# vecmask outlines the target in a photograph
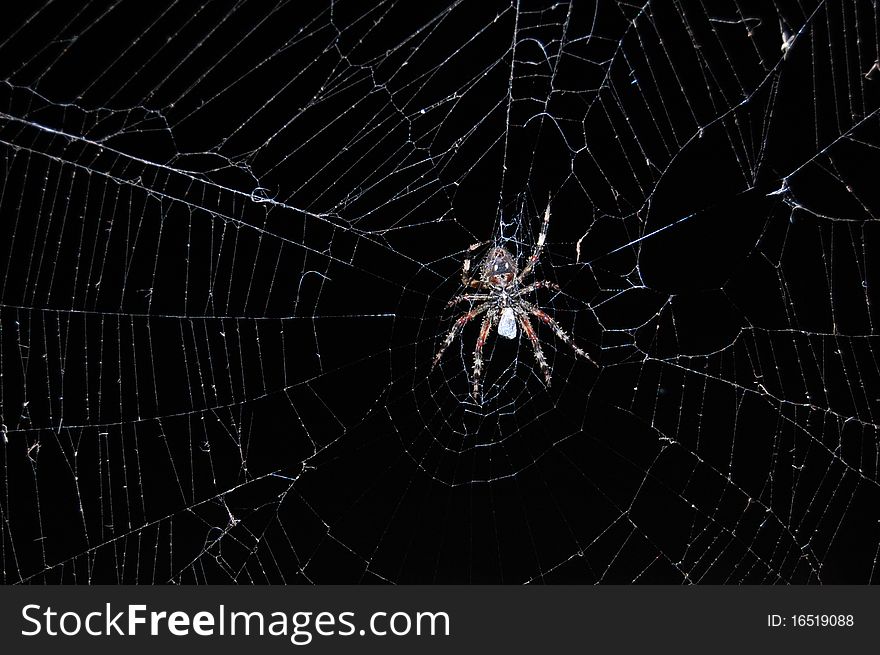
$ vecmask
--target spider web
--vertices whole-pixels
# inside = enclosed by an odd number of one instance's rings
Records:
[[[880,375],[872,251],[877,238],[880,81],[878,9],[875,2],[581,2],[349,2],[59,3],[5,9],[0,36],[0,250],[4,270],[0,291],[0,578],[4,583],[559,582],[865,583],[877,581]],[[560,284],[533,297],[600,364],[594,368],[540,325],[539,336],[554,376],[548,390],[526,339],[488,339],[482,399],[469,397],[478,320],[467,327],[432,371],[431,359],[463,306],[445,307],[461,291],[460,272],[469,244],[503,236],[521,263],[532,249],[548,197],[551,203],[550,235],[533,277]]]

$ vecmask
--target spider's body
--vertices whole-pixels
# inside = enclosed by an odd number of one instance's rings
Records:
[[[472,280],[470,286],[481,286],[478,284],[473,284],[473,282],[485,282],[485,286],[488,286],[494,289],[503,290],[514,282],[516,278],[517,268],[516,262],[513,256],[503,247],[497,247],[488,253],[481,268],[481,274],[479,280]]]
[[[544,375],[545,383],[550,386],[551,373],[544,357],[541,345],[530,319],[535,317],[552,328],[558,338],[569,345],[577,354],[594,363],[584,351],[574,344],[571,338],[550,316],[525,298],[541,288],[559,289],[558,285],[544,279],[523,285],[524,280],[531,274],[541,254],[549,225],[550,208],[548,204],[535,248],[521,272],[514,256],[503,246],[495,246],[486,254],[478,268],[478,277],[470,277],[471,254],[484,244],[480,243],[471,245],[462,267],[462,285],[482,292],[459,294],[449,302],[448,307],[461,302],[471,302],[471,309],[460,316],[449,331],[434,358],[433,365],[437,364],[446,348],[451,344],[464,326],[474,318],[485,314],[476,344],[474,362],[473,397],[479,398],[483,362],[482,351],[492,328],[497,326],[498,335],[510,339],[518,337],[518,325],[529,339],[537,361]]]

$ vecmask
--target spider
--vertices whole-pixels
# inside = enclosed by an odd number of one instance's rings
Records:
[[[553,282],[542,280],[524,284],[525,279],[531,274],[542,252],[549,225],[550,207],[548,203],[539,235],[534,249],[521,271],[514,256],[505,248],[497,245],[489,250],[478,267],[478,276],[470,277],[472,253],[487,242],[482,242],[471,245],[462,267],[462,283],[466,288],[479,290],[483,293],[462,293],[448,302],[447,308],[462,302],[471,302],[471,309],[458,317],[434,357],[432,368],[439,362],[444,352],[468,322],[485,314],[476,344],[474,356],[472,395],[475,399],[479,397],[483,364],[483,347],[493,327],[497,325],[497,331],[500,336],[514,340],[518,335],[517,323],[528,338],[547,385],[551,383],[551,371],[545,359],[539,338],[531,322],[531,316],[536,318],[550,327],[559,339],[571,347],[576,354],[596,365],[593,359],[573,342],[572,337],[563,330],[554,319],[534,304],[526,300],[526,296],[542,288],[559,290],[559,286]]]

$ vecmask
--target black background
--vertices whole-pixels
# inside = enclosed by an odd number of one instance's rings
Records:
[[[122,4],[4,8],[0,29],[0,134],[4,171],[0,211],[3,464],[0,539],[3,582],[463,582],[864,583],[876,580],[879,387],[874,320],[878,76],[864,78],[877,55],[877,10],[869,3],[760,3],[746,14],[735,4],[650,3],[642,11],[627,4],[388,3]],[[454,317],[444,304],[460,290],[459,271],[468,244],[499,235],[499,220],[517,230],[513,249],[527,253],[549,195],[551,229],[538,274],[563,286],[537,298],[601,365],[593,367],[540,331],[555,377],[546,391],[525,343],[489,343],[485,396],[479,405],[468,397],[474,325],[431,372],[430,360]],[[796,39],[783,59],[779,21]]]

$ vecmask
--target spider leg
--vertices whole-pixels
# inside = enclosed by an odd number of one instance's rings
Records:
[[[482,351],[491,329],[497,320],[498,314],[494,313],[486,316],[483,321],[475,349],[473,375],[474,373],[473,390],[472,395],[475,400],[479,399],[483,361]]]
[[[524,333],[528,336],[536,359],[544,375],[546,386],[550,387],[551,377],[551,372],[549,367],[546,362],[538,337],[533,327],[527,314],[521,309],[515,309],[518,318]]]
[[[544,216],[541,228],[533,253],[529,258],[527,264],[518,276],[517,281],[521,282],[527,275],[531,273],[542,252],[549,225],[550,213],[550,201],[548,198],[548,204]]]
[[[572,348],[578,355],[584,358],[596,366],[599,366],[588,354],[574,343],[573,338],[564,331],[552,317],[536,307],[527,303],[523,302],[524,307],[533,315],[552,328],[557,337]]]
[[[486,303],[461,315],[455,322],[445,338],[443,343],[436,354],[432,364],[432,369],[436,366],[445,350],[454,340],[457,335],[461,330],[469,321],[487,311],[491,305]]]
[[[490,298],[490,294],[482,294],[462,294],[454,298],[447,303],[447,307],[451,307],[460,302],[469,301],[467,302],[486,300]]]
[[[467,287],[478,288],[482,286],[481,280],[471,278],[470,273],[470,268],[472,261],[472,253],[476,250],[487,243],[486,241],[471,244],[467,251],[468,253],[462,265],[462,284]]]
[[[519,289],[511,294],[514,298],[530,293],[541,288],[546,288],[558,291],[560,290],[559,284],[545,280],[540,281],[537,281]]]

